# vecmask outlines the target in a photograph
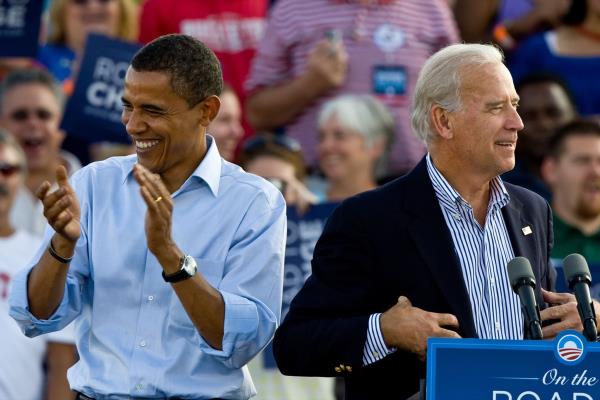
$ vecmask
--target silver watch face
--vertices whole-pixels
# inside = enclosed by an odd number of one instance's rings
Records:
[[[187,254],[184,258],[182,268],[184,270],[191,276],[195,275],[197,269],[197,265],[195,260],[192,256],[188,255]]]

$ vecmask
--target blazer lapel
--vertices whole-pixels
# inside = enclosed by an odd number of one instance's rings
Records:
[[[530,262],[532,267],[538,265],[537,260],[538,256],[536,250],[534,226],[525,216],[522,212],[522,204],[515,196],[511,195],[510,202],[502,210],[505,221],[515,256],[521,256],[527,258]]]
[[[453,313],[457,317],[464,336],[469,337],[477,337],[473,319],[470,301],[459,262],[455,252],[451,236],[446,224],[438,201],[427,172],[426,162],[424,159],[406,178],[411,189],[407,192],[412,194],[404,197],[404,211],[412,215],[409,225],[409,231],[418,250],[434,277]]]

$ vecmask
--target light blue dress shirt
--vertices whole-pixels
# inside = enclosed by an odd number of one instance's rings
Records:
[[[278,190],[262,178],[246,173],[239,167],[221,159],[212,138],[207,136],[208,151],[200,165],[178,190],[172,194],[174,203],[172,231],[173,239],[183,252],[196,258],[199,273],[222,294],[225,304],[225,320],[222,350],[215,349],[205,342],[189,318],[174,290],[161,276],[162,269],[154,255],[148,250],[144,228],[146,208],[132,171],[137,156],[119,157],[88,165],[70,179],[80,201],[82,233],[69,269],[64,296],[59,307],[48,320],[39,320],[29,312],[26,287],[28,273],[44,252],[53,233],[51,228],[47,229],[44,242],[29,267],[14,278],[10,313],[29,337],[61,329],[74,319],[80,360],[67,372],[71,388],[97,399],[164,398],[204,399],[208,398],[247,399],[256,393],[245,364],[271,341],[279,321],[282,298],[282,279],[286,233],[285,203]]]

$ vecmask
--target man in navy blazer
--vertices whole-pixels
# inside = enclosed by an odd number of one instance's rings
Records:
[[[425,64],[417,82],[412,120],[413,130],[427,143],[428,155],[409,174],[380,188],[349,199],[340,205],[330,218],[315,248],[312,275],[292,303],[290,311],[274,337],[275,358],[281,371],[288,375],[345,376],[347,399],[405,399],[419,390],[419,381],[424,377],[427,337],[474,337],[498,339],[523,339],[523,320],[517,296],[511,291],[505,264],[518,255],[529,259],[538,284],[535,292],[539,305],[552,304],[541,312],[542,320],[556,320],[542,330],[545,337],[550,337],[567,328],[581,329],[573,295],[552,293],[556,274],[548,262],[552,240],[551,210],[545,200],[528,190],[502,182],[499,175],[513,168],[517,133],[524,126],[517,112],[518,97],[500,52],[490,45],[459,44],[442,49]]]

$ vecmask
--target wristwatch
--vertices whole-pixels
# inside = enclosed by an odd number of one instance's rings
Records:
[[[197,265],[195,260],[191,255],[186,255],[180,258],[179,265],[180,270],[167,276],[163,270],[162,274],[163,278],[166,282],[171,283],[179,282],[184,280],[190,278],[196,274],[197,269]]]

